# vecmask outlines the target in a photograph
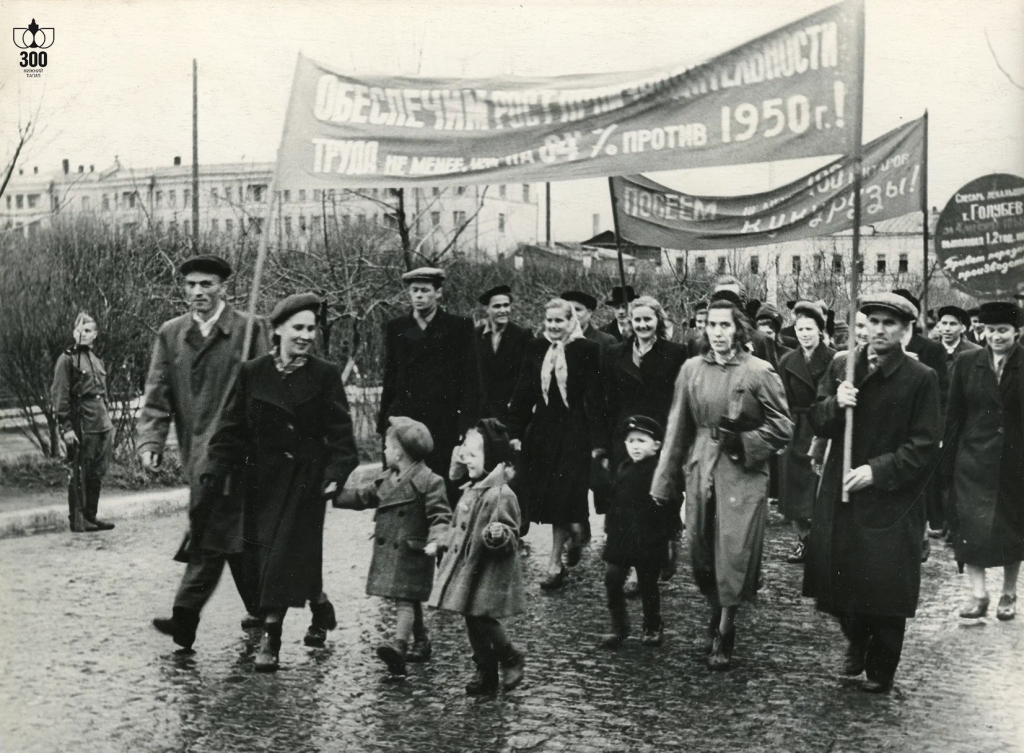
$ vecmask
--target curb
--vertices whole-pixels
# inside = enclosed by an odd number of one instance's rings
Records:
[[[101,499],[101,518],[115,522],[140,517],[169,515],[188,508],[189,494],[187,487],[146,492],[125,494]],[[68,531],[68,509],[66,503],[0,513],[0,540],[45,533]],[[380,470],[381,466],[379,462],[360,464],[350,478],[350,482],[361,483]]]

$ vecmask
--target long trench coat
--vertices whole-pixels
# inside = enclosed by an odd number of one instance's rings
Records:
[[[424,555],[424,547],[431,543],[446,544],[451,513],[447,500],[444,480],[419,461],[402,475],[390,469],[362,488],[344,490],[335,507],[362,510],[371,508],[376,510],[372,557],[366,587],[367,595],[407,600],[424,601],[430,596],[434,573],[434,557]]]
[[[241,479],[245,508],[245,538],[254,544],[258,555],[259,604],[261,610],[300,607],[320,593],[324,517],[327,503],[321,492],[324,484],[334,481],[340,489],[359,463],[347,401],[338,366],[311,356],[305,364],[287,376],[279,371],[271,354],[243,365],[212,439],[203,471],[219,481],[231,475]]]
[[[499,464],[479,482],[464,484],[461,498],[455,508],[447,545],[428,605],[435,608],[464,615],[502,618],[521,613],[525,608],[524,588],[517,549],[520,518],[516,496],[508,485],[505,464]],[[492,523],[499,523],[505,532],[504,544],[497,549],[485,545],[483,532]],[[457,479],[465,474],[465,467],[453,459],[451,477]]]
[[[962,354],[953,365],[946,424],[942,466],[946,477],[952,476],[952,497],[959,519],[959,528],[955,546],[958,561],[981,567],[998,567],[1024,559],[1024,394],[1024,347],[1016,345],[1007,357],[1001,380],[997,383],[988,347]]]
[[[812,468],[809,452],[815,434],[806,417],[807,411],[816,398],[818,384],[830,365],[835,352],[820,342],[807,361],[801,349],[788,352],[780,362],[779,371],[786,393],[787,401],[794,424],[793,439],[782,455],[780,464],[779,511],[789,519],[810,519],[818,480]]]
[[[767,520],[768,462],[772,455],[785,446],[793,434],[782,382],[769,363],[741,351],[725,364],[718,364],[711,352],[686,360],[677,379],[665,441],[650,493],[659,499],[676,500],[685,474],[687,528],[691,533],[691,558],[698,587],[714,606],[729,607],[754,598],[759,585],[764,532]],[[760,425],[740,434],[744,453],[737,461],[721,450],[718,427],[724,417]]]
[[[836,395],[838,384],[844,379],[838,359],[819,384],[818,397],[806,415],[816,434],[832,441],[812,513],[803,586],[803,595],[815,598],[819,609],[838,615],[849,613],[897,617],[914,617],[920,586],[921,544],[925,523],[924,489],[940,436],[938,377],[933,370],[897,350],[869,374],[866,348],[857,351],[854,383],[859,391],[854,412],[852,467],[871,466],[873,485],[850,494],[849,504],[841,502],[845,410],[838,406]]]

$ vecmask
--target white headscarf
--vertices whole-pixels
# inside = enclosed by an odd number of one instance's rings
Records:
[[[552,373],[554,373],[556,382],[563,401],[568,407],[567,390],[567,380],[568,372],[564,349],[571,342],[584,337],[579,320],[572,305],[568,302],[560,299],[555,299],[549,303],[545,310],[561,306],[569,313],[569,321],[562,338],[558,340],[553,340],[544,329],[543,334],[544,338],[551,344],[543,360],[540,374],[542,394],[546,405],[549,401],[549,396],[548,392]]]

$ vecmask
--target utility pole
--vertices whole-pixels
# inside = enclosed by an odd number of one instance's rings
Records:
[[[550,248],[552,243],[551,228],[551,183],[546,181],[546,242],[548,247]]]
[[[194,253],[198,253],[199,241],[199,189],[198,166],[198,105],[197,82],[197,61],[193,58],[193,82],[192,155],[192,213],[193,235],[193,247]]]

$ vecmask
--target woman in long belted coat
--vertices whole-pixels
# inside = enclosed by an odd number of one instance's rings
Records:
[[[750,329],[740,309],[728,300],[716,300],[710,304],[705,332],[706,352],[686,361],[677,379],[662,455],[652,485],[651,496],[666,503],[678,494],[684,474],[687,493],[686,522],[691,535],[691,554],[695,580],[711,606],[709,666],[715,669],[728,668],[735,639],[735,614],[740,603],[754,599],[760,584],[760,566],[767,515],[768,461],[793,435],[782,382],[769,363],[749,354],[745,348]]]
[[[809,453],[814,437],[814,432],[805,415],[815,399],[819,382],[830,366],[834,353],[821,339],[825,329],[825,315],[816,304],[801,300],[794,305],[794,328],[799,347],[783,356],[779,365],[779,373],[786,391],[787,402],[794,422],[794,437],[782,455],[780,466],[779,511],[792,523],[798,539],[796,547],[786,559],[795,564],[804,562],[807,536],[810,530],[810,520],[818,482]]]
[[[516,492],[525,496],[534,522],[552,524],[553,542],[547,577],[541,584],[546,589],[558,588],[564,583],[567,572],[560,559],[568,543],[570,565],[578,561],[580,532],[589,514],[588,494],[592,458],[605,456],[607,447],[606,413],[600,345],[584,338],[572,304],[562,299],[552,299],[546,306],[543,337],[529,343],[509,408],[510,432],[514,445],[521,444],[521,480]]]
[[[1004,621],[1015,616],[1016,584],[1024,549],[1024,348],[1017,343],[1021,324],[1019,311],[1013,303],[985,303],[979,314],[986,327],[985,348],[963,354],[954,362],[947,410],[943,466],[952,478],[952,496],[960,523],[955,540],[956,560],[966,568],[973,597],[960,613],[963,618],[978,618],[986,615],[990,603],[985,582],[986,567],[1004,567],[1002,592],[996,616]]]
[[[271,315],[277,351],[243,365],[209,446],[208,459],[201,478],[204,487],[219,487],[233,470],[240,469],[245,498],[246,536],[258,549],[258,607],[264,619],[264,637],[256,663],[257,671],[276,670],[283,618],[289,607],[301,607],[320,594],[324,515],[327,501],[337,496],[358,461],[346,396],[338,367],[309,354],[316,336],[316,313],[321,301],[311,293],[284,298]]]

